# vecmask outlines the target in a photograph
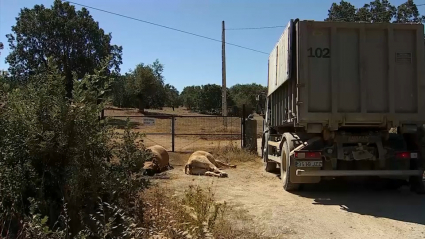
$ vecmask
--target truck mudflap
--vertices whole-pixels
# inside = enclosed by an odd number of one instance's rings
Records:
[[[306,177],[317,176],[339,177],[346,176],[422,176],[424,171],[422,170],[323,170],[311,171],[307,170],[297,169],[296,172],[296,176]]]

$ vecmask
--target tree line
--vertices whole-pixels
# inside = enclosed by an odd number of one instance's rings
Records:
[[[221,114],[222,106],[222,89],[221,85],[211,84],[199,86],[188,86],[184,88],[180,96],[181,105],[191,110],[203,113],[216,114]],[[237,84],[227,89],[226,96],[227,94],[227,103],[229,115],[241,115],[243,105],[245,105],[246,111],[250,113],[252,110],[257,108],[256,96],[261,93],[266,91],[266,87],[255,83],[250,84]]]
[[[221,114],[222,96],[222,86],[215,84],[209,84],[197,86],[185,86],[181,93],[172,84],[166,84],[163,76],[164,66],[157,60],[150,65],[141,64],[137,65],[135,69],[117,77],[112,86],[111,95],[113,105],[119,107],[132,107],[137,108],[142,112],[146,109],[161,109],[164,107],[171,107],[176,108],[183,106],[190,110],[207,114]],[[256,95],[266,90],[266,87],[255,83],[250,84],[237,84],[227,89],[227,105],[231,114],[236,115],[241,114],[242,105],[245,105],[246,109],[250,111],[256,107]]]
[[[333,3],[328,11],[328,17],[323,20],[327,21],[359,22],[380,23],[425,23],[425,16],[419,14],[417,6],[413,0],[409,0],[397,6],[393,5],[387,0],[375,0],[365,4],[361,7],[357,8],[348,1],[342,0],[338,3]]]

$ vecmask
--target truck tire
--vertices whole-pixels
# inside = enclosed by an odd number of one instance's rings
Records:
[[[285,141],[282,147],[281,156],[282,163],[280,169],[281,173],[281,177],[283,184],[284,190],[289,191],[296,191],[300,188],[300,184],[291,183],[290,180],[290,163],[289,152],[290,154],[288,143]]]
[[[268,160],[268,143],[266,140],[265,142],[263,141],[264,142],[262,151],[263,159],[265,167],[265,171],[268,172],[275,172],[277,168],[277,166],[276,162],[271,162],[273,161]]]

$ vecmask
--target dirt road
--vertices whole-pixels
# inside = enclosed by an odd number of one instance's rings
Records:
[[[229,174],[229,178],[213,178],[201,176],[184,175],[183,166],[188,156],[175,155],[171,154],[171,162],[175,168],[168,172],[172,180],[162,180],[161,183],[172,189],[181,192],[191,184],[207,185],[213,182],[218,200],[224,200],[240,209],[245,210],[253,219],[252,228],[269,236],[274,236],[278,238],[348,238],[352,239],[379,238],[425,238],[425,197],[412,193],[406,188],[395,191],[378,191],[359,184],[321,184],[308,187],[302,192],[295,194],[289,193],[284,191],[278,175],[264,172],[261,161],[241,164],[235,169],[224,170]]]

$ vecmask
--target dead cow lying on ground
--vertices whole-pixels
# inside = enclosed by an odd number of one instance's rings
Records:
[[[205,151],[196,151],[190,156],[186,165],[185,166],[185,174],[197,175],[201,175],[221,177],[227,177],[228,174],[218,168],[227,167],[236,168],[236,165],[231,165],[220,161],[215,159],[213,155]]]
[[[153,155],[153,157],[150,161],[146,161],[144,164],[145,173],[150,176],[152,176],[157,173],[161,173],[161,172],[165,171],[171,167],[169,163],[169,155],[165,148],[159,145],[153,145],[155,146],[148,147],[147,150],[150,150]]]

